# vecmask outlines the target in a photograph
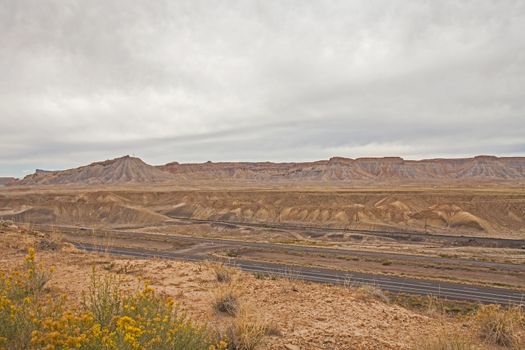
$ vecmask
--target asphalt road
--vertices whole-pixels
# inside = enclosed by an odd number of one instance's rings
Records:
[[[235,259],[229,259],[229,263],[247,272],[282,276],[292,278],[321,283],[352,285],[371,284],[385,291],[426,296],[430,295],[451,300],[509,305],[525,305],[525,292],[501,288],[468,285],[464,284],[390,276],[353,272],[346,272],[322,268],[314,268]],[[192,261],[203,261],[210,260],[210,256],[196,255],[188,255],[175,252],[162,252],[139,249],[112,247],[104,247],[82,243],[73,243],[77,248],[87,251],[144,258],[150,258],[154,257],[168,259]]]
[[[205,238],[136,231],[112,230],[104,230],[96,229],[97,234],[110,234],[116,237],[122,238],[137,237],[138,234],[148,239],[155,240],[159,239],[176,242],[186,242],[196,244],[201,244],[201,243],[240,249],[255,249],[273,251],[285,251],[314,254],[337,257],[338,256],[370,258],[381,260],[408,261],[427,264],[465,266],[492,269],[499,269],[503,271],[525,271],[525,264],[518,264],[504,263],[467,259],[405,254],[357,250],[353,249],[298,245],[290,244],[255,242],[227,239],[221,239]],[[34,227],[45,231],[57,228],[66,233],[77,235],[84,235],[92,230],[88,228],[80,229],[76,227],[49,225],[34,225]]]

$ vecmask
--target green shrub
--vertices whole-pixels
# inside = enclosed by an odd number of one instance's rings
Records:
[[[96,321],[103,327],[110,327],[114,318],[121,313],[123,304],[121,292],[118,286],[118,281],[111,275],[107,275],[104,277],[96,273],[95,269],[93,269],[90,284],[88,291],[83,293],[83,297],[82,306],[93,315]]]

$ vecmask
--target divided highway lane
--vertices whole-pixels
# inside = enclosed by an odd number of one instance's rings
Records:
[[[110,230],[104,230],[96,229],[99,234],[107,233],[120,238],[134,237],[138,234],[155,239],[161,238],[171,241],[179,241],[195,243],[210,243],[220,246],[225,246],[239,248],[261,249],[275,251],[292,251],[301,253],[322,254],[337,256],[346,256],[370,258],[404,261],[411,261],[426,264],[444,264],[464,266],[470,266],[482,268],[495,268],[507,271],[521,271],[525,272],[525,264],[513,264],[474,260],[458,258],[446,258],[431,256],[381,252],[356,250],[341,248],[318,247],[310,246],[288,244],[274,243],[254,242],[226,239],[219,239],[195,237],[136,231]],[[45,225],[34,225],[34,227],[43,231],[48,231],[57,228],[65,233],[69,233],[75,235],[84,235],[91,230],[90,228],[83,231],[79,228],[67,226]]]
[[[346,272],[330,269],[316,268],[234,259],[227,260],[244,271],[255,273],[283,275],[291,275],[295,278],[320,283],[345,284],[372,284],[383,290],[395,293],[403,293],[421,295],[429,295],[452,300],[500,304],[525,305],[525,292],[501,288],[466,285],[462,284],[428,280],[412,279],[394,276],[388,276],[354,272]],[[209,256],[195,255],[186,255],[174,252],[161,252],[139,249],[112,247],[105,247],[82,243],[73,243],[77,248],[87,251],[144,258],[156,257],[160,258],[191,261],[201,261],[210,260]]]

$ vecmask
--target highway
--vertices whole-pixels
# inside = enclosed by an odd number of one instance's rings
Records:
[[[217,246],[222,246],[230,248],[247,249],[259,249],[271,251],[283,251],[324,255],[336,257],[338,256],[371,258],[383,260],[410,261],[422,264],[443,264],[492,269],[496,268],[505,271],[520,271],[525,272],[525,265],[457,258],[439,257],[435,256],[406,254],[359,250],[342,248],[334,248],[318,246],[308,246],[296,244],[289,244],[245,241],[229,239],[207,238],[136,231],[97,229],[97,235],[110,235],[117,238],[127,238],[132,237],[137,238],[138,235],[147,240],[162,240],[168,242],[185,242],[195,244],[209,244]],[[61,232],[77,236],[85,236],[87,232],[92,232],[91,228],[78,229],[78,227],[50,225],[41,225],[34,225],[35,228],[44,231],[51,231],[58,228]]]
[[[261,242],[253,242],[225,239],[215,239],[135,231],[91,229],[67,226],[45,225],[33,225],[37,229],[43,231],[59,230],[67,235],[69,239],[78,249],[144,258],[156,257],[192,261],[202,261],[216,259],[195,249],[186,249],[171,251],[162,251],[134,248],[99,246],[79,241],[74,238],[86,238],[93,237],[93,231],[99,237],[105,238],[126,239],[130,238],[167,244],[181,242],[196,245],[204,245],[217,249],[231,248],[293,251],[301,253],[320,254],[331,256],[358,256],[366,258],[376,258],[398,260],[411,260],[424,263],[448,264],[462,266],[475,266],[483,268],[496,268],[506,271],[523,272],[525,268],[524,264],[511,264],[420,255],[412,255],[382,252],[351,250],[346,249]],[[326,268],[319,268],[236,259],[228,259],[227,261],[248,272],[278,275],[292,275],[296,278],[314,282],[338,284],[372,284],[388,292],[424,295],[430,295],[453,300],[503,304],[525,304],[525,291],[458,283],[358,272],[349,272]]]
[[[525,292],[510,289],[479,286],[430,280],[414,279],[395,276],[389,276],[355,272],[347,272],[323,268],[317,268],[261,262],[238,259],[228,259],[227,262],[247,272],[281,276],[313,282],[346,285],[356,285],[369,284],[374,285],[382,290],[394,293],[402,293],[426,296],[430,295],[440,298],[452,300],[509,305],[525,305]],[[190,255],[174,252],[163,252],[132,248],[112,247],[105,247],[83,243],[72,243],[79,249],[86,251],[143,258],[159,258],[190,261],[209,261],[211,257],[204,255]]]

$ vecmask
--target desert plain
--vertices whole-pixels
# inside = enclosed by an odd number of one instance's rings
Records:
[[[240,163],[185,165],[175,163],[154,167],[130,156],[63,171],[39,171],[21,180],[7,178],[0,189],[2,270],[6,271],[20,261],[29,246],[35,247],[43,264],[55,267],[48,285],[50,292],[78,296],[86,287],[86,278],[93,267],[123,279],[122,288],[133,288],[146,279],[160,293],[174,297],[193,319],[219,329],[234,321],[231,316],[218,314],[209,306],[214,289],[226,287],[215,277],[216,266],[224,266],[232,277],[228,284],[243,301],[245,316],[276,328],[263,337],[257,348],[268,349],[431,349],[425,344],[441,334],[454,334],[467,339],[475,349],[497,349],[506,347],[485,342],[477,333],[473,315],[482,304],[522,305],[525,293],[525,188],[523,160],[483,157],[461,160],[433,160],[421,163],[391,158],[356,160],[340,158],[304,164]]]

